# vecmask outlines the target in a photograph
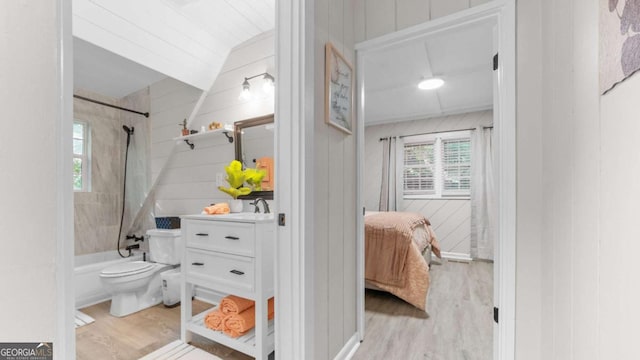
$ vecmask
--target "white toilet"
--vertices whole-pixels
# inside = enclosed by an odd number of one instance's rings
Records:
[[[182,248],[181,239],[181,230],[152,229],[147,232],[150,252],[149,256],[150,262],[140,261],[126,262],[105,268],[100,275],[101,281],[107,292],[112,295],[112,299],[110,311],[111,315],[118,317],[122,317],[161,303],[163,299],[160,273],[174,268],[180,264]]]

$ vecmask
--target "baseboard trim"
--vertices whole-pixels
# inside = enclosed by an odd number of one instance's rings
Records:
[[[469,254],[460,253],[448,252],[442,252],[441,254],[442,258],[455,261],[469,262],[473,261]]]
[[[357,350],[360,345],[360,341],[358,339],[359,336],[357,332],[352,335],[352,336],[347,342],[341,350],[334,358],[334,360],[350,360]]]

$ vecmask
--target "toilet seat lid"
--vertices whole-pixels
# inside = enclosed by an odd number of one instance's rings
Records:
[[[132,262],[127,262],[114,265],[108,267],[103,270],[100,274],[107,276],[116,276],[131,275],[140,273],[145,272],[153,268],[153,264],[148,262],[140,261],[134,261]]]

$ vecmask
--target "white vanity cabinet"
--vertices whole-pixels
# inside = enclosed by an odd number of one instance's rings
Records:
[[[267,300],[274,296],[274,238],[275,224],[272,216],[242,213],[225,215],[191,215],[182,217],[181,223],[185,249],[183,253],[182,265],[181,314],[181,339],[186,343],[191,341],[191,335],[195,333],[259,359],[266,359],[274,349],[274,323],[267,318]],[[232,294],[255,301],[256,325],[249,333],[235,339],[228,336],[221,332],[208,329],[204,324],[204,318],[214,307],[196,315],[192,315],[191,297],[194,285],[224,295]]]

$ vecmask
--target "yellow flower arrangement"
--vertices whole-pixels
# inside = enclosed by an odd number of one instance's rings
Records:
[[[230,187],[219,186],[218,189],[236,199],[240,196],[249,194],[253,191],[261,191],[261,182],[266,173],[264,170],[253,169],[253,168],[242,169],[242,164],[236,160],[230,162],[229,166],[225,166],[225,170],[227,174],[226,180]],[[251,187],[244,187],[245,180]]]

